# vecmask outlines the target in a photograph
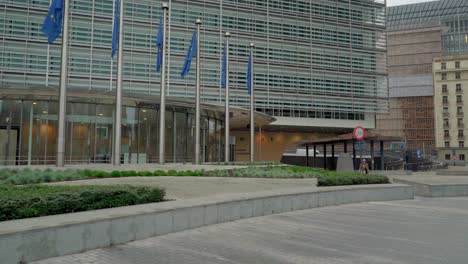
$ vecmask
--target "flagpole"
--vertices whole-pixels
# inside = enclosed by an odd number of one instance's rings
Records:
[[[118,53],[117,76],[117,81],[115,113],[114,134],[114,153],[113,157],[114,161],[114,165],[121,165],[121,129],[122,105],[122,92],[123,58],[123,40],[124,34],[123,30],[124,12],[124,0],[120,0],[119,19],[119,30]]]
[[[166,93],[165,89],[166,81],[165,77],[166,73],[166,27],[167,15],[169,7],[168,2],[162,2],[163,16],[163,32],[162,55],[161,79],[160,92],[160,105],[159,138],[159,164],[163,165],[165,162],[165,112],[166,104],[165,99]]]
[[[250,64],[251,62],[250,69],[251,69],[249,79],[250,77],[250,161],[254,163],[254,133],[255,129],[254,116],[254,59],[253,57],[254,43],[250,43]]]
[[[57,158],[56,163],[57,167],[63,167],[65,158],[64,156],[65,152],[65,137],[66,115],[66,96],[68,68],[68,54],[69,32],[69,4],[70,0],[64,0],[63,23],[61,65],[60,80],[59,101],[58,124],[57,147]]]
[[[226,45],[225,49],[226,55],[226,75],[225,80],[226,78],[225,97],[225,162],[229,162],[230,160],[230,146],[229,142],[230,136],[230,121],[229,100],[229,40],[230,34],[231,33],[227,32],[225,33],[226,39]]]
[[[200,34],[201,20],[197,19],[195,25],[196,23],[197,29],[197,55],[196,60],[197,58],[196,67],[196,112],[195,119],[196,117],[195,126],[195,164],[199,164],[200,162],[200,69]]]

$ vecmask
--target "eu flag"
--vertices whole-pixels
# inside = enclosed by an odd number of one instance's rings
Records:
[[[251,95],[251,91],[252,77],[252,58],[249,54],[248,66],[247,69],[247,86],[248,94]]]
[[[119,44],[118,42],[119,40],[119,34],[120,28],[119,30],[120,14],[120,0],[115,0],[115,5],[114,22],[113,27],[112,44],[112,48],[111,57],[114,58]]]
[[[197,36],[196,32],[194,32],[192,38],[191,44],[187,52],[186,58],[182,69],[181,74],[182,78],[184,78],[188,74],[190,70],[191,62],[194,56],[196,56],[197,52]]]
[[[53,0],[51,4],[48,12],[47,17],[46,17],[41,30],[44,34],[48,36],[48,43],[51,44],[60,36],[62,28],[63,8],[63,0]]]
[[[222,61],[222,69],[221,84],[222,88],[226,88],[226,67],[227,69],[226,60],[226,47],[223,48]]]
[[[159,72],[160,72],[162,63],[162,59],[163,51],[162,52],[163,46],[164,37],[163,34],[163,28],[164,26],[162,17],[161,17],[157,35],[156,40],[157,49],[158,49],[156,64],[156,71]]]

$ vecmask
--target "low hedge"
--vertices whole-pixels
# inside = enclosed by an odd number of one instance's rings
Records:
[[[153,187],[138,187],[122,185],[110,186],[57,186],[35,185],[18,186],[4,185],[0,185],[0,221],[35,217],[76,212],[93,210],[149,203],[160,202],[164,200],[165,193],[164,189]]]
[[[345,173],[307,167],[295,166],[285,166],[272,165],[268,166],[252,166],[244,168],[223,170],[206,171],[202,170],[190,171],[179,171],[173,170],[165,171],[161,170],[151,171],[114,171],[110,172],[90,170],[66,170],[62,171],[49,169],[43,170],[35,170],[25,169],[21,170],[13,169],[6,169],[0,170],[0,182],[18,185],[23,184],[77,180],[84,179],[122,177],[131,177],[138,176],[143,177],[166,176],[189,176],[234,177],[267,178],[317,178],[319,186],[351,185],[360,184],[370,184],[389,183],[388,178],[384,176],[372,175],[364,175],[353,172],[349,172]]]

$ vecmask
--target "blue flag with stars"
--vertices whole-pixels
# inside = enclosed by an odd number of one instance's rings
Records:
[[[158,72],[160,72],[162,63],[163,43],[164,39],[163,32],[164,25],[163,22],[163,18],[161,17],[157,35],[156,39],[157,51],[156,70]]]
[[[112,44],[112,48],[111,57],[114,58],[115,56],[115,54],[118,48],[119,43],[119,34],[120,28],[119,30],[120,16],[120,0],[115,0],[115,4],[114,21],[113,27]]]
[[[226,60],[226,47],[224,47],[222,53],[222,67],[221,80],[221,84],[222,88],[226,88],[226,67],[227,69]]]
[[[47,17],[46,17],[41,30],[44,34],[48,36],[48,43],[51,44],[60,36],[62,28],[63,8],[63,0],[53,0],[51,4],[48,12]]]
[[[247,71],[247,86],[248,94],[251,95],[252,76],[252,58],[249,54],[249,57]]]
[[[197,55],[197,36],[196,32],[194,32],[192,38],[191,44],[187,52],[186,59],[185,59],[183,67],[181,73],[182,78],[189,74],[192,58]]]

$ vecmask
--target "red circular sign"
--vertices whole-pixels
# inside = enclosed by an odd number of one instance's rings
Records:
[[[358,140],[363,140],[366,136],[366,132],[365,128],[361,126],[357,126],[354,130],[353,133],[353,137]]]

